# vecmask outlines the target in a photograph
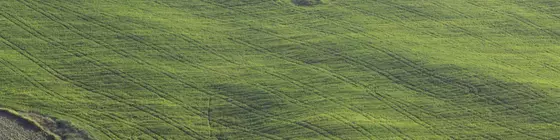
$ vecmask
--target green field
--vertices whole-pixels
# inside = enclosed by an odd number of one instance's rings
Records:
[[[70,122],[96,139],[352,139],[560,139],[560,0],[327,0],[307,6],[296,5],[290,0],[0,0],[0,107],[36,112]]]

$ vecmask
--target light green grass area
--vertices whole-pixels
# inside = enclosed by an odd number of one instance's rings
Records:
[[[3,0],[0,5],[0,106],[19,110],[32,111],[66,120],[89,133],[96,139],[560,139],[560,1],[553,0],[325,0],[311,6],[297,6],[288,0]]]

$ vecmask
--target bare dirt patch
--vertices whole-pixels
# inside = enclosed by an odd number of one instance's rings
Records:
[[[0,110],[0,139],[5,140],[24,140],[22,139],[31,140],[51,140],[56,139],[44,131],[38,126],[22,117],[5,110]]]
[[[18,112],[8,109],[0,108],[0,140],[91,140],[92,138],[89,134],[82,130],[77,128],[69,122],[64,120],[57,119],[53,117],[44,116],[37,113],[23,112]]]

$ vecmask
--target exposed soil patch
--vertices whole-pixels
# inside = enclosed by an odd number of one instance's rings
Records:
[[[91,136],[84,131],[79,129],[75,127],[70,122],[58,119],[37,114],[38,113],[20,113],[7,109],[0,108],[0,140],[56,140],[60,139],[65,140],[92,140]]]
[[[0,110],[0,139],[5,140],[51,140],[56,139],[44,131],[38,126],[29,120],[22,118],[22,117],[5,110]]]

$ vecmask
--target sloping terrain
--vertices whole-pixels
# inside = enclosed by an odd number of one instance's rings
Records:
[[[32,111],[66,120],[89,133],[96,139],[560,139],[560,0],[471,0],[467,1],[445,0],[328,0],[299,5],[290,0],[22,0],[2,0],[0,4],[0,106]]]
[[[49,140],[54,139],[54,136],[50,135],[46,132],[41,129],[34,123],[13,113],[6,110],[0,109],[0,139],[7,140]]]

